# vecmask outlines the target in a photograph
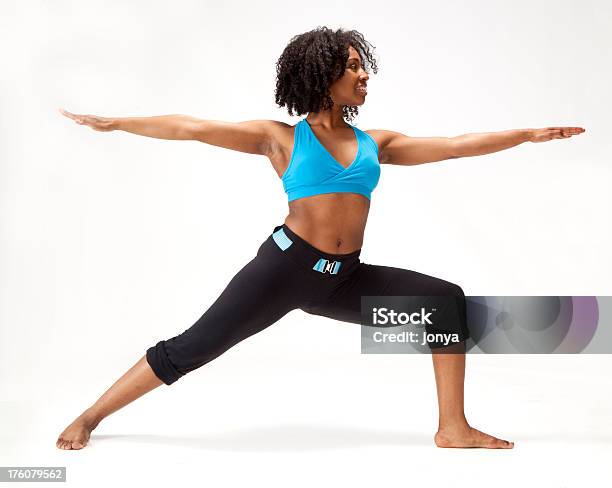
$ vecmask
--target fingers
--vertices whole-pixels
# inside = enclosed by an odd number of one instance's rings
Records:
[[[585,132],[585,129],[581,127],[547,127],[545,128],[532,130],[531,141],[534,142],[542,142],[549,141],[555,139],[564,139]]]
[[[581,127],[550,127],[548,129],[552,137],[557,138],[567,138],[585,132],[585,129]]]
[[[584,132],[585,130],[584,128],[580,127],[548,127],[549,130],[558,130],[569,131]]]
[[[71,113],[61,108],[59,110],[61,114],[81,124],[83,123],[83,118],[84,116]]]
[[[75,117],[75,115],[69,112],[62,108],[60,108],[59,111],[61,114],[69,118],[74,119]]]
[[[560,130],[562,135],[565,136],[569,136],[579,134],[585,131],[583,128],[579,127],[561,127]]]
[[[100,119],[94,116],[89,115],[75,114],[69,112],[63,109],[59,109],[60,113],[65,116],[73,120],[80,125],[86,125],[93,127],[100,122]]]
[[[63,109],[59,109],[60,113],[80,124],[89,123],[95,122],[95,117],[88,115],[78,114],[74,114],[67,111]]]

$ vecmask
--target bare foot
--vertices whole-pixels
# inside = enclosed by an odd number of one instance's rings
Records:
[[[99,423],[89,411],[86,411],[72,422],[60,435],[56,442],[56,447],[67,450],[76,450],[81,449],[86,446],[92,432]]]
[[[501,449],[512,449],[514,446],[514,442],[509,442],[484,433],[467,425],[468,426],[457,429],[439,429],[435,436],[434,440],[437,447],[446,448],[478,448]]]

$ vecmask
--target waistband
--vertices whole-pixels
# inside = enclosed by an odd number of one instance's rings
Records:
[[[359,257],[362,249],[346,254],[332,254],[321,251],[310,244],[292,231],[285,223],[275,227],[271,237],[276,244],[283,252],[300,265],[318,275],[329,278],[336,277],[345,276],[353,272],[358,266],[360,262]]]

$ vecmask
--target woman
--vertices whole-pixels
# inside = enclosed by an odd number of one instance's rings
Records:
[[[309,313],[360,324],[360,296],[432,296],[451,297],[456,305],[446,307],[445,326],[457,333],[458,343],[446,346],[430,343],[439,403],[439,425],[433,441],[440,447],[513,448],[513,443],[483,433],[469,426],[464,414],[465,340],[469,337],[465,317],[465,300],[462,288],[450,282],[403,269],[364,264],[359,259],[372,194],[380,175],[380,164],[410,165],[495,152],[527,141],[538,142],[566,138],[584,131],[580,128],[525,129],[448,138],[412,138],[396,132],[381,130],[362,131],[348,124],[366,100],[369,67],[378,72],[371,45],[357,31],[330,30],[324,27],[293,37],[277,62],[276,103],[287,108],[290,115],[309,114],[294,127],[278,121],[260,120],[238,123],[201,120],[181,115],[138,118],[108,118],[62,112],[65,116],[99,131],[122,130],[144,136],[177,140],[194,140],[247,153],[266,155],[281,179],[289,200],[289,214],[257,251],[257,255],[234,276],[220,296],[194,325],[179,335],[150,347],[142,358],[61,433],[56,444],[61,449],[81,449],[87,444],[92,430],[107,416],[162,384],[172,384],[183,375],[211,361],[238,342],[266,328],[297,307]]]

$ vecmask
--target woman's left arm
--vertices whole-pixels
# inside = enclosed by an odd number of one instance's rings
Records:
[[[567,138],[582,133],[585,129],[578,127],[549,127],[540,129],[520,129],[486,133],[473,133],[452,137],[410,137],[397,132],[384,130],[370,130],[366,132],[374,138],[379,148],[379,159],[381,164],[413,165],[450,159],[488,154],[510,148],[525,142],[543,142],[555,139]]]
[[[555,139],[567,138],[584,132],[584,129],[580,127],[549,127],[540,129],[520,129],[486,133],[474,133],[457,136],[453,138],[455,142],[457,157],[465,157],[482,155],[491,153],[510,148],[525,142],[543,142]]]

